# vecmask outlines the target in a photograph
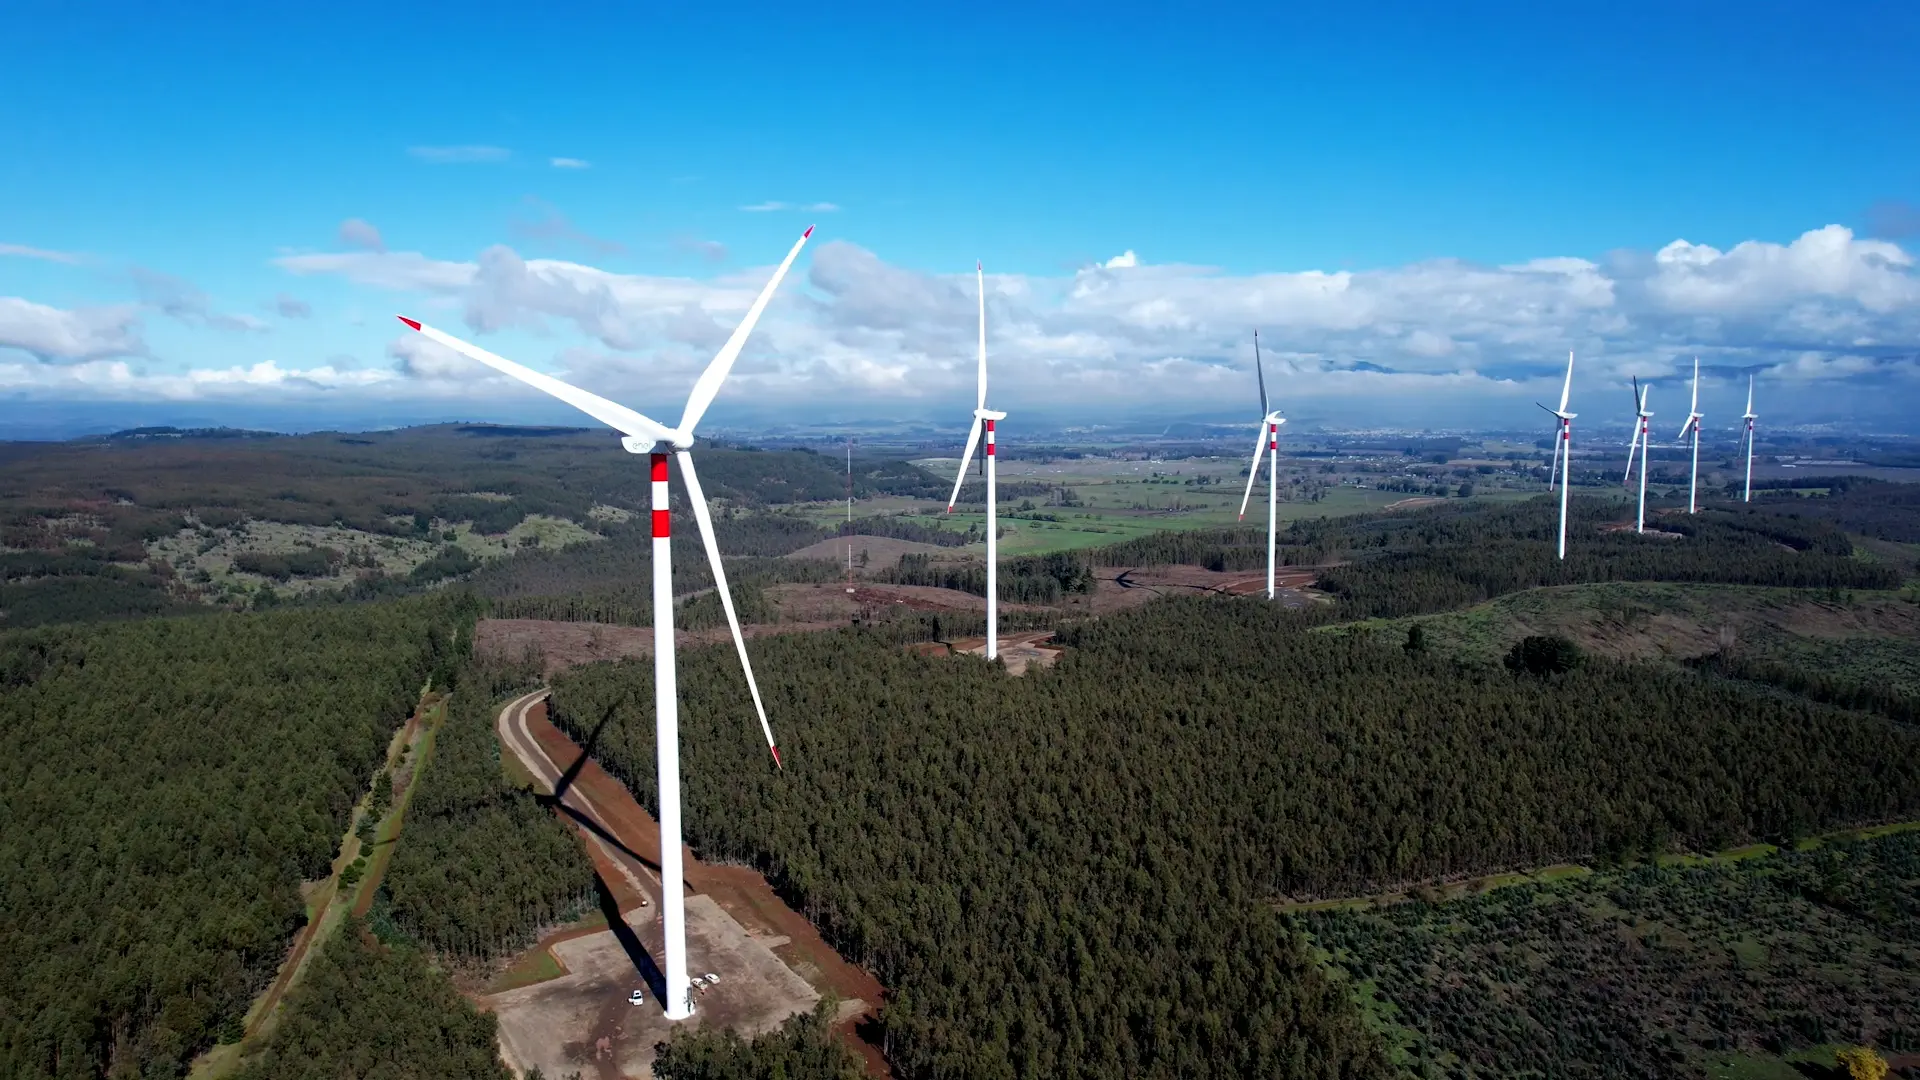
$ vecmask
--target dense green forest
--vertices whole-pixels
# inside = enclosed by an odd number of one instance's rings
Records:
[[[1829,494],[1809,497],[1790,489],[1767,491],[1756,483],[1757,502],[1730,506],[1731,512],[1821,522],[1872,538],[1905,543],[1920,543],[1920,484],[1905,484],[1851,477],[1806,478],[1792,482],[1792,487],[1824,486]]]
[[[889,1056],[902,1075],[1335,1075],[1373,1070],[1377,1050],[1261,897],[1347,893],[1391,882],[1593,856],[1728,843],[1910,813],[1920,804],[1920,736],[1886,721],[1718,682],[1595,661],[1550,680],[1455,665],[1357,640],[1304,633],[1304,620],[1258,603],[1197,600],[1162,603],[1067,630],[1068,653],[1055,669],[1009,681],[984,665],[920,658],[858,631],[764,639],[756,658],[790,767],[775,775],[757,761],[730,651],[683,653],[683,744],[689,836],[704,856],[752,861],[851,958],[871,966],[896,995],[884,1018]],[[647,802],[653,789],[649,666],[630,663],[577,669],[557,684],[556,719],[576,734],[614,707],[616,719],[598,741],[598,758]]]
[[[681,1030],[663,1046],[652,1068],[658,1080],[862,1080],[866,1074],[858,1057],[830,1032],[836,1002],[824,998],[813,1011],[793,1016],[777,1030],[746,1041],[731,1029],[694,1028]]]
[[[407,944],[389,945],[376,941],[356,919],[333,935],[286,1000],[286,1011],[259,1056],[234,1074],[234,1080],[511,1080],[512,1075],[498,1059],[494,1018],[476,1011],[418,949]]]
[[[1055,553],[1041,556],[1023,556],[1001,561],[997,583],[999,599],[1013,603],[1058,604],[1065,594],[1086,594],[1094,588],[1094,578],[1088,563],[1077,553]],[[901,584],[947,588],[982,596],[986,593],[986,567],[984,561],[935,561],[925,554],[909,553],[902,555],[897,565],[874,574],[876,580]]]
[[[1713,865],[1641,865],[1542,885],[1513,886],[1441,903],[1413,902],[1382,909],[1307,913],[1299,919],[1333,963],[1388,1004],[1381,1016],[1413,1075],[1453,1078],[1490,1075],[1666,1077],[1699,1074],[1735,1055],[1772,1057],[1824,1043],[1872,1044],[1892,1054],[1920,1051],[1920,974],[1912,960],[1920,948],[1920,833],[1908,832]]]
[[[392,731],[407,717],[431,671],[448,671],[473,610],[453,597],[347,609],[163,619],[22,631],[0,635],[0,726],[11,743],[0,759],[0,911],[0,1074],[19,1077],[90,1077],[113,1070],[148,1076],[175,1076],[270,978],[293,932],[306,920],[299,883],[325,875],[351,808],[381,761]]]
[[[526,946],[536,927],[560,922],[591,907],[594,871],[576,836],[529,790],[513,786],[504,774],[494,723],[501,701],[510,693],[538,685],[537,669],[477,662],[463,672],[438,735],[432,767],[423,774],[409,807],[404,843],[399,844],[382,885],[392,922],[408,936],[440,953],[462,959],[486,959]]]

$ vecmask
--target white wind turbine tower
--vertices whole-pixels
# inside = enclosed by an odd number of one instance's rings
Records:
[[[1745,491],[1743,502],[1751,502],[1751,478],[1754,447],[1755,423],[1757,416],[1753,410],[1753,400],[1754,382],[1753,377],[1750,373],[1749,388],[1749,395],[1745,412],[1742,418],[1745,423],[1746,452]]]
[[[1692,386],[1692,401],[1688,417],[1678,437],[1684,439],[1691,435],[1692,443],[1692,459],[1689,488],[1689,514],[1695,513],[1697,504],[1696,499],[1700,433],[1703,416],[1698,410],[1698,388],[1699,366],[1697,356],[1694,361],[1694,372]]]
[[[997,576],[996,423],[1008,414],[987,409],[986,333],[983,270],[977,261],[976,271],[979,294],[978,375],[977,403],[968,438],[947,510],[950,514],[960,492],[974,450],[980,439],[984,423],[985,443],[983,454],[986,492],[986,586],[987,622],[985,655],[988,660],[997,659]]]
[[[527,368],[405,316],[400,321],[429,338],[568,403],[622,433],[621,445],[632,454],[650,454],[656,731],[659,792],[660,872],[665,948],[665,1016],[675,1021],[691,1016],[685,925],[677,700],[667,458],[670,451],[676,459],[755,708],[777,767],[781,762],[752,672],[715,537],[711,516],[689,452],[695,441],[695,428],[722,385],[748,337],[784,276],[813,231],[811,225],[796,243],[748,310],[746,316],[694,385],[679,425],[671,429],[626,407]]]
[[[1272,411],[1264,385],[1264,378],[1258,346],[1257,331],[1255,332],[1256,371],[1260,394],[1262,414],[1240,515],[1243,520],[1255,479],[1260,469],[1263,454],[1271,454],[1272,459],[1269,471],[1269,499],[1266,596],[1270,600],[1274,599],[1276,592],[1277,490],[1277,427],[1286,421],[1278,412]]]
[[[1633,439],[1630,443],[1626,472],[1622,483],[1630,481],[1633,471],[1633,457],[1636,445],[1641,455],[1640,468],[1641,475],[1636,522],[1636,533],[1644,533],[1645,504],[1650,438],[1648,421],[1653,414],[1647,407],[1650,396],[1651,383],[1643,388],[1639,385],[1636,376],[1632,379],[1636,406],[1636,417]]]
[[[1541,408],[1558,418],[1554,466],[1550,478],[1550,491],[1557,478],[1562,494],[1558,538],[1558,558],[1565,560],[1570,490],[1570,439],[1571,421],[1578,415],[1568,411],[1574,355],[1571,350],[1559,408],[1555,410],[1537,402]]]

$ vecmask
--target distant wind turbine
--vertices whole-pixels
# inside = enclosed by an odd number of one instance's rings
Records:
[[[1262,414],[1249,472],[1247,486],[1239,516],[1243,520],[1254,482],[1259,472],[1263,454],[1272,455],[1269,470],[1269,498],[1266,596],[1271,601],[1276,595],[1277,493],[1277,428],[1286,421],[1278,412],[1271,410],[1265,386],[1256,330],[1254,334],[1254,346],[1256,354],[1256,369]]]
[[[781,762],[751,667],[715,537],[711,515],[690,454],[696,426],[717,394],[764,309],[814,229],[810,226],[790,251],[725,344],[695,383],[679,425],[671,429],[626,407],[520,365],[403,315],[400,321],[431,339],[565,402],[622,433],[621,445],[631,454],[650,454],[657,777],[659,785],[660,879],[666,962],[664,1004],[666,1018],[676,1021],[691,1016],[685,925],[680,790],[677,679],[674,641],[668,478],[669,449],[677,462],[753,702],[777,768]]]
[[[1557,418],[1557,432],[1554,471],[1550,478],[1550,491],[1557,475],[1562,497],[1560,513],[1558,540],[1558,557],[1564,561],[1566,549],[1570,488],[1570,439],[1571,421],[1578,415],[1568,411],[1574,355],[1570,350],[1568,366],[1558,410],[1553,409],[1537,402],[1541,408]]]
[[[1750,374],[1749,387],[1749,395],[1745,412],[1742,418],[1745,423],[1746,459],[1744,502],[1751,502],[1751,485],[1756,415],[1753,410],[1754,377]]]
[[[1698,409],[1698,393],[1699,363],[1695,356],[1690,411],[1679,437],[1685,439],[1691,436],[1692,444],[1692,459],[1689,488],[1689,514],[1695,513],[1697,508],[1697,481],[1701,424],[1704,416]]]
[[[1648,421],[1653,414],[1647,407],[1650,396],[1651,384],[1644,387],[1639,386],[1636,375],[1633,379],[1634,396],[1636,404],[1636,416],[1633,440],[1630,444],[1626,472],[1622,483],[1630,481],[1633,473],[1633,456],[1637,445],[1641,456],[1638,508],[1636,520],[1636,532],[1644,534],[1645,504],[1650,438]]]
[[[960,492],[969,463],[984,428],[985,442],[983,453],[986,494],[986,585],[987,623],[985,656],[989,660],[997,659],[997,574],[996,423],[1008,414],[987,409],[986,333],[983,270],[977,261],[976,270],[979,295],[978,374],[977,404],[968,438],[947,510],[950,514]]]

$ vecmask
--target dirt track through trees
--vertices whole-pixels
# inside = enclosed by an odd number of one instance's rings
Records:
[[[623,785],[604,770],[548,719],[544,692],[511,702],[499,715],[497,729],[504,743],[549,790],[568,771],[579,765],[562,798],[576,813],[565,817],[578,827],[602,879],[608,883],[622,912],[658,901],[659,826]],[[851,1003],[836,1028],[862,1057],[873,1077],[891,1076],[878,1048],[864,1041],[857,1032],[877,1015],[886,991],[871,974],[840,957],[802,916],[784,904],[762,875],[748,867],[705,864],[683,847],[685,884],[688,894],[708,897],[817,991]],[[590,818],[597,828],[582,823],[580,814]]]

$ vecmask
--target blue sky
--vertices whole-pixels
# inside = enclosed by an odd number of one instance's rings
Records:
[[[142,4],[11,4],[1,65],[0,272],[1,399],[165,398],[207,409],[305,401],[316,410],[502,416],[521,398],[487,380],[397,354],[386,314],[406,309],[520,359],[670,409],[697,369],[711,318],[724,334],[757,281],[810,219],[822,229],[744,365],[736,416],[755,398],[937,412],[966,390],[972,259],[993,273],[995,352],[1011,399],[1031,407],[1156,408],[1164,378],[1187,412],[1244,389],[1247,329],[1275,342],[1307,408],[1336,423],[1380,413],[1418,424],[1445,400],[1491,422],[1512,419],[1571,347],[1594,357],[1594,386],[1669,371],[1694,351],[1727,380],[1748,369],[1825,384],[1834,410],[1870,409],[1914,394],[1919,292],[1911,260],[1920,218],[1920,7],[1891,4],[1384,4],[1305,10],[1099,6],[731,6],[663,15],[580,4],[563,16],[514,5],[201,6],[192,20]],[[518,279],[562,282],[569,298],[616,274],[612,315],[497,282],[481,254],[500,245],[519,261]],[[1368,300],[1330,312],[1297,299],[1309,273],[1358,275],[1340,289]],[[1552,283],[1474,271],[1574,258]],[[248,371],[265,361],[273,372],[192,387],[161,381],[191,371]],[[376,258],[324,267],[285,260],[349,252]],[[1799,249],[1789,245],[1832,224],[1851,231]],[[1653,255],[1678,239],[1702,246],[1662,262]],[[282,377],[323,367],[362,381]]]

